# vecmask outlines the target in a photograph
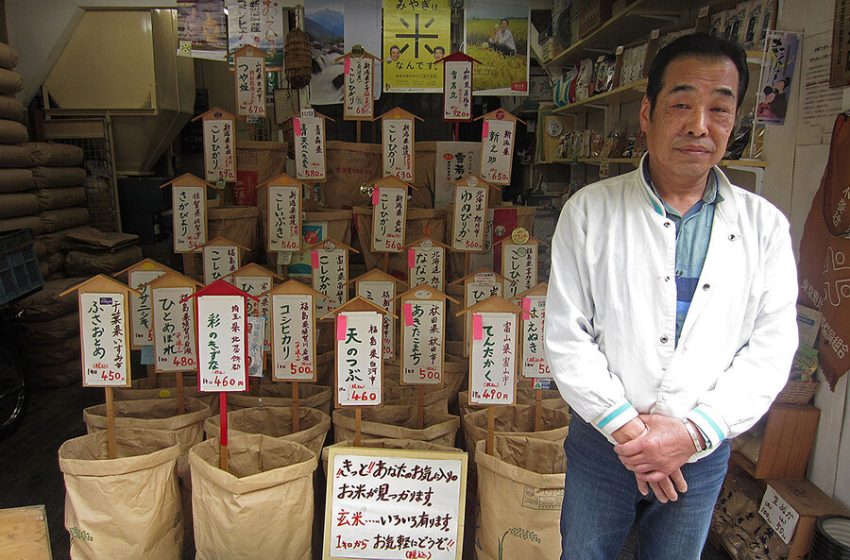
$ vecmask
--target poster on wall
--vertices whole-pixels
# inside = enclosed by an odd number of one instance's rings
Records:
[[[246,45],[265,51],[265,64],[270,69],[280,69],[283,65],[283,50],[285,41],[284,18],[284,9],[290,4],[285,4],[279,0],[264,0],[260,2],[253,0],[225,0],[225,4],[228,10],[228,37],[229,49],[231,53]]]
[[[213,60],[226,60],[228,49],[226,19],[223,0],[177,0],[177,7],[178,47],[176,55]]]
[[[450,48],[451,6],[449,2],[412,2],[393,0],[383,0],[383,91],[397,93],[441,93],[443,89],[443,68],[437,62],[446,56]]]
[[[801,34],[783,31],[769,31],[766,37],[764,58],[758,91],[759,97],[756,113],[756,122],[779,125],[784,125],[788,104],[788,99],[791,94],[801,38]]]
[[[343,102],[344,66],[340,57],[345,54],[345,9],[343,0],[304,0],[305,30],[310,37],[313,72],[309,89],[309,101],[312,106],[319,105],[338,104]]]
[[[480,0],[470,3],[464,8],[465,18],[464,52],[480,62],[473,75],[473,91],[475,95],[523,96],[528,95],[529,63],[528,33],[530,25],[530,9],[528,4],[506,0]]]

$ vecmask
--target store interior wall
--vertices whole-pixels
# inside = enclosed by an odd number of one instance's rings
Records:
[[[16,70],[22,77],[25,86],[19,97],[27,104],[49,73],[83,14],[84,8],[177,7],[174,0],[7,0],[4,3],[9,43],[21,53],[21,61]],[[785,126],[771,126],[765,140],[764,157],[771,164],[766,168],[764,195],[789,216],[794,244],[797,251],[805,220],[827,158],[828,144],[800,144],[797,137],[799,109],[793,101],[789,106]],[[850,414],[848,410],[848,383],[846,375],[833,392],[823,383],[814,402],[823,411],[809,475],[815,484],[844,504],[850,506]],[[835,0],[812,2],[808,0],[780,0],[778,29],[802,32],[809,37],[824,33],[831,34]],[[215,83],[229,81],[229,77],[218,68],[206,68],[207,87],[216,90]],[[842,109],[850,109],[850,88],[845,88]],[[792,99],[800,100],[800,80],[795,80]],[[806,69],[806,62],[802,58],[797,76],[802,76]],[[535,4],[545,5],[541,0],[535,0]]]

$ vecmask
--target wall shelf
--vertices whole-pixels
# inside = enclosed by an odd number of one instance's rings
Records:
[[[647,79],[641,79],[629,84],[615,88],[607,92],[592,96],[584,100],[553,109],[552,112],[556,114],[584,112],[594,109],[603,109],[607,106],[612,104],[639,101],[643,98],[647,84]]]

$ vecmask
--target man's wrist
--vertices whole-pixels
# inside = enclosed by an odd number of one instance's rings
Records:
[[[631,420],[615,431],[610,435],[614,440],[621,444],[637,438],[644,434],[648,429],[645,423],[640,419],[636,417]]]
[[[707,444],[700,430],[692,421],[687,418],[683,418],[682,421],[691,439],[696,452],[701,452],[707,450]]]

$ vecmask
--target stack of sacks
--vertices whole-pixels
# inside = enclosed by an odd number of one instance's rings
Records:
[[[140,261],[143,257],[138,235],[114,232],[104,232],[92,227],[80,227],[68,232],[65,236],[62,247],[66,254],[64,263],[65,271],[70,276],[90,276],[98,274],[104,274],[108,275],[122,270]]]
[[[88,279],[77,277],[46,282],[42,290],[16,303],[15,308],[18,319],[13,330],[16,344],[20,352],[28,381],[37,386],[54,387],[63,386],[78,382],[82,379],[80,354],[79,317],[76,293],[62,297],[58,295],[64,291]]]

